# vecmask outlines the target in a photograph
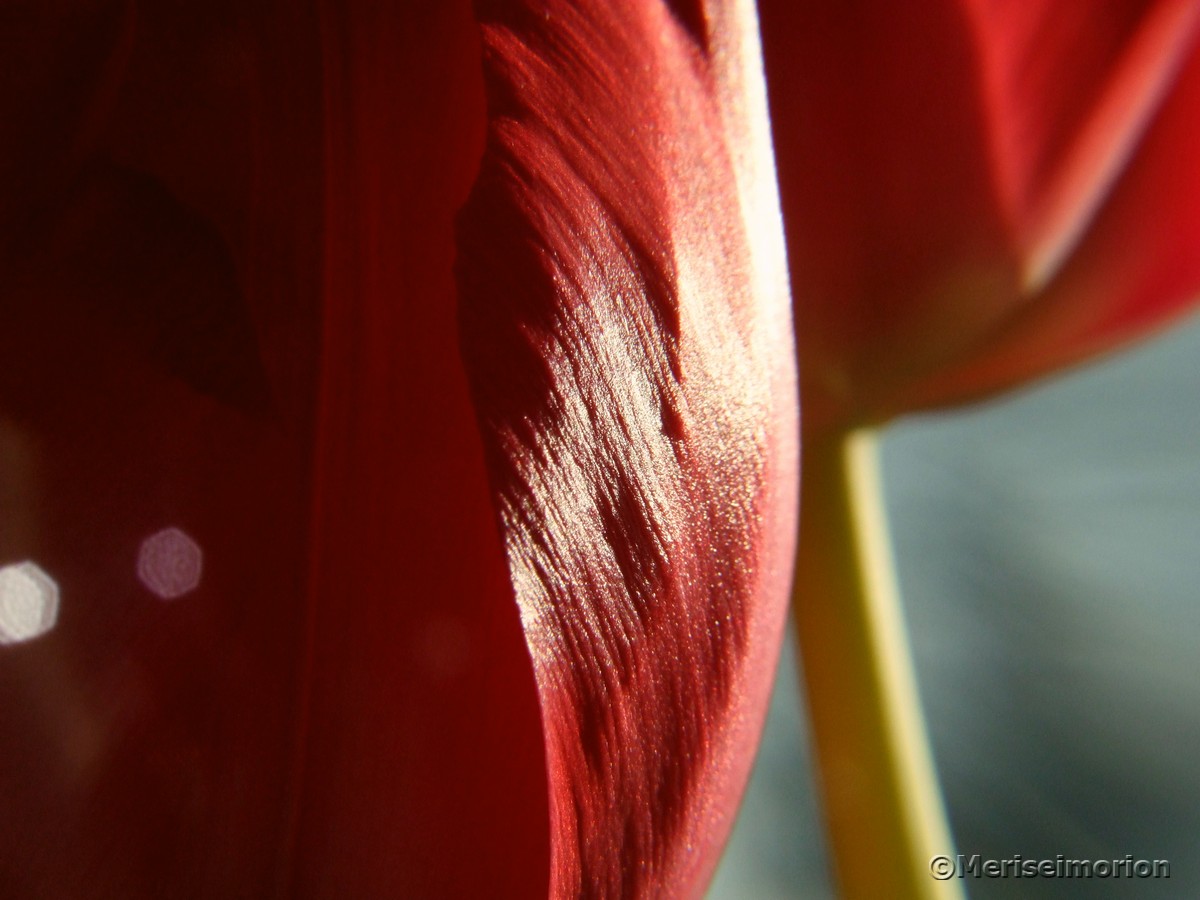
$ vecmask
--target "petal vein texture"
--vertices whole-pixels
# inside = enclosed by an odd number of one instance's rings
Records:
[[[551,811],[551,896],[690,896],[703,890],[727,834],[752,760],[781,636],[795,527],[796,411],[793,345],[778,208],[770,159],[753,9],[747,3],[480,2],[489,114],[488,144],[478,182],[460,221],[460,337],[483,435],[499,526],[537,681],[545,731]]]

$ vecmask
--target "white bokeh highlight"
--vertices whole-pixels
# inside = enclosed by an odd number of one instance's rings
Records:
[[[197,588],[201,580],[203,567],[203,555],[200,546],[187,534],[178,528],[170,527],[157,532],[144,540],[140,546],[137,562],[137,576],[146,588],[161,599],[172,600],[189,593]]]
[[[31,560],[0,567],[0,645],[23,643],[38,637],[52,630],[57,622],[59,606],[59,591],[57,582]]]

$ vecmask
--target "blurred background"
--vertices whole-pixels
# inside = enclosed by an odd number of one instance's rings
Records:
[[[898,570],[926,715],[958,852],[994,858],[1166,858],[1172,863],[1170,880],[965,879],[970,898],[1200,897],[1200,574],[1200,316],[1150,342],[990,404],[897,422],[884,441],[884,474]],[[834,897],[813,778],[794,648],[788,646],[782,663],[759,760],[734,836],[709,895],[710,900],[773,900]]]

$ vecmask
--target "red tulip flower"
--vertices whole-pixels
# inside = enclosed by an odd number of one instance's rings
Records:
[[[839,5],[766,1],[760,7],[800,340],[806,423],[828,427],[878,422],[901,412],[985,396],[1120,344],[1185,310],[1200,289],[1200,170],[1192,163],[1200,149],[1200,54],[1195,47],[1200,5],[1190,0],[1143,0],[998,3],[982,0]]]
[[[592,2],[466,0],[395,3],[192,0],[28,0],[0,13],[3,53],[0,235],[5,317],[0,343],[0,880],[6,896],[400,897],[691,896],[707,883],[748,773],[780,642],[794,540],[797,464],[792,333],[753,8],[746,0]]]
[[[822,3],[761,0],[760,10],[799,340],[805,448],[796,609],[839,877],[847,897],[928,896],[940,887],[926,870],[931,854],[953,853],[942,826],[889,572],[887,540],[864,435],[899,414],[988,396],[1121,344],[1173,319],[1200,295],[1200,4],[1191,0],[1069,0]]]

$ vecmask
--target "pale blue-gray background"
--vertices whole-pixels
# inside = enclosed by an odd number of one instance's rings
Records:
[[[1126,854],[1172,861],[1170,881],[967,880],[971,898],[1200,898],[1200,467],[1200,318],[1143,345],[994,403],[950,414],[912,418],[891,427],[884,446],[884,471],[898,567],[920,685],[959,852],[992,856],[1122,858]],[[792,651],[786,652],[759,761],[733,840],[709,896],[710,900],[786,900],[832,896]]]

